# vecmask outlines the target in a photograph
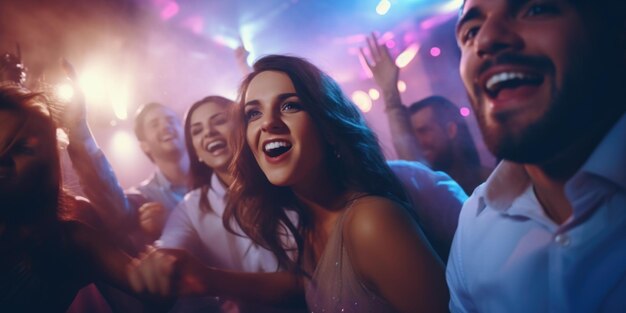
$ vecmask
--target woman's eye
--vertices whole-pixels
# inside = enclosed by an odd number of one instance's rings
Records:
[[[255,110],[249,110],[245,112],[245,120],[246,122],[250,122],[252,120],[257,119],[260,115],[261,114],[259,111]]]
[[[228,120],[225,118],[217,118],[219,119],[214,119],[213,121],[213,125],[221,125],[225,124]]]
[[[201,134],[202,129],[200,128],[192,128],[191,131],[191,135],[193,135],[194,136],[199,134],[200,132]]]

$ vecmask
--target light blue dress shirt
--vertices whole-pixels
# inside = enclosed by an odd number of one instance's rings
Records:
[[[573,208],[573,215],[560,226],[546,216],[536,197],[527,174],[520,164],[503,161],[486,182],[477,189],[463,207],[447,268],[447,279],[451,294],[450,310],[457,312],[626,312],[626,114],[613,127],[596,148],[587,161],[565,185],[565,193]]]
[[[126,192],[129,195],[137,193],[144,197],[147,201],[158,202],[164,206],[171,213],[181,200],[182,201],[186,193],[189,192],[189,188],[185,186],[175,186],[165,177],[161,171],[157,168],[152,176],[141,183],[137,186],[130,189]]]

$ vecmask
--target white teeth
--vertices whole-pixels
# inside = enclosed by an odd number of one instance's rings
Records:
[[[275,142],[270,142],[265,145],[264,147],[265,151],[269,151],[280,147],[287,147],[290,145],[286,142],[282,141],[273,141]]]
[[[500,83],[508,80],[517,79],[525,79],[530,78],[530,76],[517,72],[501,72],[503,73],[499,73],[492,76],[487,80],[486,85],[487,90],[493,90],[493,87]]]
[[[206,145],[205,149],[208,151],[210,151],[214,148],[220,145],[225,145],[226,143],[226,142],[222,140],[218,140],[216,141],[210,142],[210,143]]]

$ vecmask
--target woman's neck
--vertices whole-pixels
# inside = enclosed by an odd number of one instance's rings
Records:
[[[326,185],[318,185],[318,188],[309,188],[306,193],[295,193],[298,200],[308,212],[310,222],[304,238],[307,242],[307,254],[311,256],[311,260],[313,264],[317,263],[326,247],[328,240],[337,224],[338,220],[345,211],[352,199],[356,198],[359,193],[343,188],[320,188]]]
[[[341,209],[340,204],[343,194],[346,192],[345,187],[341,186],[336,180],[331,178],[327,173],[321,171],[315,177],[292,187],[292,190],[296,197],[305,207],[309,209],[314,222],[323,221]]]
[[[229,169],[217,169],[217,168],[213,170],[215,174],[218,178],[221,183],[227,188],[233,183],[234,179],[233,175],[227,170]]]

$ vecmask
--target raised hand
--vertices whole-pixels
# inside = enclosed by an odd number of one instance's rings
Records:
[[[383,44],[378,44],[378,39],[373,32],[371,36],[366,39],[371,58],[368,58],[362,46],[360,49],[360,53],[371,71],[376,84],[382,89],[383,93],[388,92],[395,92],[397,89],[397,85],[399,77],[399,69],[390,55],[388,48]]]
[[[243,43],[241,43],[241,45],[237,47],[234,51],[235,58],[237,63],[237,65],[244,76],[248,74],[252,71],[247,61],[247,59],[249,55],[249,51],[247,51],[243,45]]]
[[[67,81],[73,90],[73,94],[71,98],[67,99],[63,109],[62,120],[62,124],[71,131],[75,130],[86,124],[86,111],[85,98],[81,88],[78,84],[77,76],[74,68],[67,60],[63,59],[61,65],[67,78]]]

